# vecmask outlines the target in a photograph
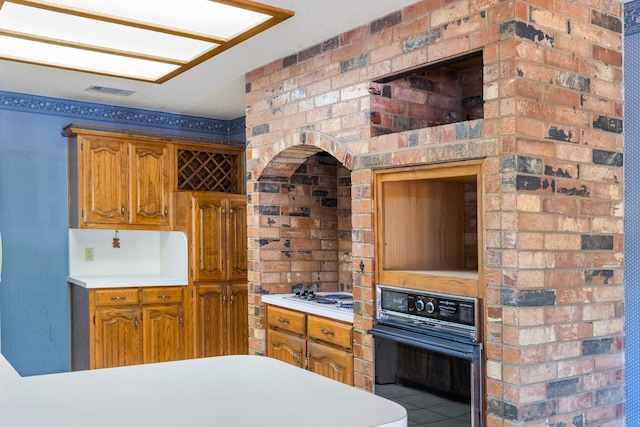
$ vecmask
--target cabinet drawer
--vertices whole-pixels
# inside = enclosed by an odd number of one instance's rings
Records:
[[[307,321],[307,333],[309,337],[315,339],[334,344],[346,348],[352,348],[352,326],[348,324],[320,317],[309,315]]]
[[[268,306],[267,315],[267,319],[269,327],[273,327],[289,331],[300,334],[305,334],[305,323],[306,315],[303,313],[272,306]]]
[[[142,288],[142,302],[146,304],[147,303],[163,303],[182,302],[183,298],[182,293],[182,287],[162,287],[158,288]]]
[[[139,298],[138,288],[122,288],[120,289],[111,289],[95,290],[95,305],[98,306],[132,304],[138,304]]]

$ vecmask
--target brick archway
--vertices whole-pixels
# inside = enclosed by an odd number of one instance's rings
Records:
[[[272,145],[261,157],[254,168],[250,171],[252,180],[256,181],[266,176],[272,177],[277,176],[282,177],[289,176],[303,163],[311,156],[321,151],[325,151],[332,156],[348,169],[352,171],[355,157],[342,143],[324,134],[317,132],[298,132],[286,136]]]
[[[251,354],[265,354],[264,310],[260,297],[263,292],[280,293],[291,293],[291,286],[306,285],[317,283],[320,287],[335,280],[336,285],[346,281],[351,289],[351,177],[355,156],[340,142],[324,134],[310,131],[293,133],[276,142],[248,167],[247,194],[248,198],[249,318],[249,345]],[[332,251],[336,253],[335,259],[326,255]],[[331,209],[335,209],[335,218],[330,217]],[[321,213],[317,217],[314,209],[320,209]],[[311,282],[304,277],[310,272]],[[332,182],[333,188],[323,187]]]

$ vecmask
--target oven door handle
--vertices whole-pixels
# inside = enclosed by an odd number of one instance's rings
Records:
[[[413,346],[459,358],[469,360],[473,363],[479,362],[482,345],[481,343],[465,343],[453,340],[446,339],[430,335],[417,333],[383,325],[376,324],[373,329],[367,332],[375,337],[384,338]]]

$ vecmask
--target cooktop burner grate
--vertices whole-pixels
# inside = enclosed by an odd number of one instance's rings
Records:
[[[319,304],[331,305],[339,303],[335,300],[331,299],[315,299],[313,301]]]
[[[323,297],[327,299],[338,300],[352,300],[353,298],[353,296],[351,295],[337,294],[328,294]]]

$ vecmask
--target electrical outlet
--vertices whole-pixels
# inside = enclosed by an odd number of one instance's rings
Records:
[[[92,248],[85,248],[85,261],[94,261],[94,249]]]

